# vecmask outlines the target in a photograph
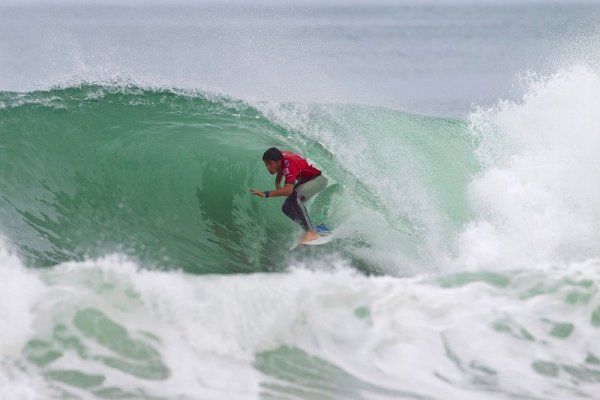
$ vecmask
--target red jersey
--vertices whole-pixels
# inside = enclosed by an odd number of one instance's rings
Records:
[[[303,181],[307,181],[320,175],[321,171],[308,163],[306,160],[297,154],[290,152],[282,151],[283,157],[282,164],[279,171],[285,178],[285,183],[294,183],[298,180]]]

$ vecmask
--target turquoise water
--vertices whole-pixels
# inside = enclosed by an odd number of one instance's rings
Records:
[[[349,6],[335,1],[324,5],[288,3],[281,5],[192,4],[111,6],[103,5],[0,5],[0,274],[0,399],[558,399],[595,398],[600,380],[600,243],[599,136],[600,78],[593,49],[597,7],[590,3],[460,5],[411,3]],[[269,189],[274,183],[259,157],[271,145],[299,152],[324,171],[331,184],[308,205],[313,220],[332,226],[334,239],[326,245],[289,252],[302,232],[280,212],[282,200],[251,197],[249,188]]]
[[[375,271],[386,267],[357,254],[359,250],[377,245],[371,235],[391,234],[406,238],[407,251],[416,254],[425,239],[428,230],[457,229],[469,216],[464,193],[470,174],[477,170],[464,121],[418,116],[376,107],[341,105],[296,106],[292,104],[251,106],[243,102],[204,93],[178,93],[172,90],[86,86],[25,94],[7,93],[2,94],[2,167],[4,174],[2,210],[4,226],[11,226],[8,238],[33,265],[46,266],[119,252],[152,266],[175,265],[195,273],[228,273],[281,270],[287,266],[289,255],[287,246],[297,241],[298,231],[280,211],[281,201],[260,202],[248,194],[249,187],[271,188],[273,183],[260,158],[265,148],[278,146],[303,153],[325,170],[333,184],[314,201],[311,210],[316,223],[325,222],[348,230],[335,247]],[[404,196],[405,188],[390,189],[385,197],[369,172],[381,168],[384,175],[393,176],[393,167],[418,169],[404,186],[435,187],[426,199],[412,198],[411,202],[440,199],[450,203],[438,202],[442,226],[428,227],[426,217],[411,213],[415,203],[398,210],[388,196]],[[305,112],[309,123],[303,131],[277,122],[274,114]],[[347,218],[360,218],[363,223],[372,224],[372,232],[353,232],[352,224],[344,224]],[[439,163],[439,156],[451,146],[463,158]],[[330,136],[317,138],[311,133],[317,128]],[[393,140],[393,151],[378,148]],[[390,167],[382,161],[402,157]],[[372,154],[355,154],[359,148]]]

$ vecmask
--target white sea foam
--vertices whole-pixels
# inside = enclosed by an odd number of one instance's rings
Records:
[[[27,270],[12,254],[2,254],[2,280],[22,288],[12,292],[10,304],[3,298],[1,312],[8,336],[3,335],[0,398],[53,398],[63,391],[88,399],[94,398],[94,391],[109,388],[167,398],[258,399],[259,393],[296,388],[316,390],[317,396],[332,397],[363,393],[365,398],[398,398],[402,393],[437,398],[440,392],[451,398],[486,399],[519,395],[558,399],[595,393],[593,357],[600,355],[600,347],[594,339],[600,319],[598,290],[600,286],[599,261],[563,265],[558,269],[502,275],[453,275],[437,277],[367,277],[347,268],[341,260],[330,259],[326,264],[298,265],[286,273],[263,274],[196,276],[174,271],[148,271],[119,256],[62,264],[46,270]],[[280,351],[290,347],[308,355],[313,373],[302,368],[302,361],[292,357],[283,364],[256,364],[262,355]],[[35,339],[61,354],[56,359],[35,363],[26,344]],[[65,371],[75,371],[98,380],[84,388],[59,375]],[[122,341],[131,349],[149,348],[149,358],[129,357]],[[164,364],[168,374],[144,376],[145,367],[151,369]],[[324,374],[329,385],[319,388],[317,375]],[[102,362],[111,357],[129,365]],[[82,320],[96,321],[86,327]]]
[[[19,353],[25,337],[32,334],[32,320],[35,313],[34,306],[41,291],[43,291],[44,285],[33,271],[26,270],[20,260],[0,242],[0,254],[2,277],[0,281],[0,304],[2,308],[0,315],[0,330],[2,334],[0,338],[0,351],[6,355]]]
[[[34,271],[27,270],[18,258],[4,243],[0,240],[0,332],[3,332],[0,336],[0,399],[13,400],[42,400],[50,397],[47,388],[37,376],[29,374],[15,363],[21,358],[21,351],[28,338],[32,337],[34,333],[33,325],[38,312],[35,308],[41,294],[45,290],[45,286]]]
[[[488,267],[515,268],[583,260],[600,256],[600,245],[597,239],[600,233],[600,187],[597,180],[600,175],[600,117],[597,111],[600,107],[600,74],[581,65],[532,82],[521,103],[501,102],[496,108],[475,112],[470,118],[472,132],[479,142],[478,155],[484,167],[483,172],[470,185],[471,203],[479,217],[464,230],[459,240],[459,265],[473,268]]]

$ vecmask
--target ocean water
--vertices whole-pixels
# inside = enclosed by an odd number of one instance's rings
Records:
[[[599,3],[592,2],[440,2],[295,2],[226,3],[0,2],[0,399],[356,399],[600,399],[600,157]],[[331,184],[308,205],[313,221],[331,225],[334,237],[330,244],[289,252],[301,231],[280,212],[281,200],[251,197],[248,188],[268,189],[273,184],[259,157],[271,145],[300,152],[325,172]]]

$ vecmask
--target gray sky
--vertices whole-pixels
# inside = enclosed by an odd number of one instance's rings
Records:
[[[504,4],[508,3],[513,4],[537,4],[544,3],[553,4],[560,3],[564,4],[573,3],[598,3],[600,0],[245,0],[170,0],[129,0],[125,1],[119,0],[0,0],[0,5],[33,5],[38,4],[42,5],[77,4],[116,4],[120,5],[143,4],[158,4],[165,5],[172,4],[199,5],[204,4],[225,5],[237,4],[241,5],[262,4],[287,4],[294,5],[311,4],[328,5],[381,4],[437,4],[441,5],[466,4]]]

